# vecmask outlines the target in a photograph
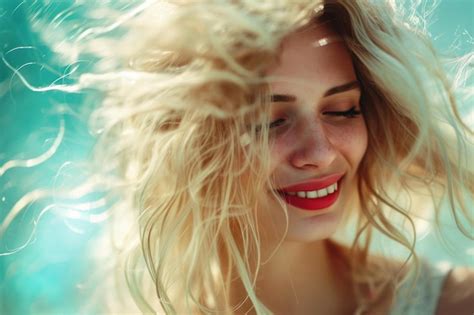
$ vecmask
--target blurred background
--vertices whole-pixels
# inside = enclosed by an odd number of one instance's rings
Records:
[[[39,16],[53,24],[64,18],[81,24],[81,17],[90,5],[117,5],[118,1],[38,0],[25,1],[15,0],[0,0],[0,223],[0,279],[0,314],[18,315],[37,314],[77,314],[82,301],[80,292],[86,275],[92,273],[89,261],[83,258],[91,242],[103,227],[106,217],[99,212],[85,218],[74,214],[58,215],[55,209],[46,207],[53,201],[49,200],[28,205],[12,220],[12,212],[23,203],[28,204],[28,198],[40,195],[43,188],[57,189],[79,183],[85,176],[82,166],[88,158],[95,140],[89,132],[86,119],[90,108],[87,95],[41,89],[54,84],[66,84],[71,83],[68,73],[79,71],[75,67],[87,67],[87,60],[70,66],[59,61],[48,44],[48,39],[40,36],[36,30],[41,24],[32,25],[31,20]],[[452,57],[474,52],[474,0],[427,0],[420,8],[429,9],[434,7],[428,29],[438,50],[443,56]],[[451,217],[445,216],[444,221],[451,248],[443,247],[428,225],[421,229],[417,249],[422,256],[437,264],[474,265],[474,245],[457,231]],[[462,104],[462,114],[473,127],[474,110],[472,104]],[[46,156],[56,147],[58,138],[63,138],[55,153],[44,164],[35,157]],[[9,160],[30,160],[26,165],[9,169]],[[9,228],[2,235],[5,223],[11,221]]]

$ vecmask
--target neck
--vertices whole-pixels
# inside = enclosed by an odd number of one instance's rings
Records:
[[[329,241],[318,241],[310,243],[284,242],[274,253],[264,252],[261,266],[258,275],[256,289],[256,293],[260,300],[273,312],[279,314],[340,314],[349,313],[355,309],[355,305],[352,294],[350,282],[344,275],[345,266],[337,250],[337,245],[329,243]],[[232,295],[241,298],[247,296],[242,288],[236,288]]]

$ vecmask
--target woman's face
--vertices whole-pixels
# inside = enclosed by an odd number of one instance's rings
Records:
[[[334,40],[337,35],[329,28],[323,25],[316,25],[288,36],[283,43],[279,61],[267,74],[278,79],[270,83],[270,92],[272,96],[270,133],[271,151],[271,175],[274,182],[274,189],[288,207],[289,228],[286,240],[307,242],[327,238],[333,234],[344,211],[351,211],[353,206],[347,202],[355,191],[357,170],[367,148],[367,132],[365,123],[360,110],[360,91],[350,55],[344,43],[340,40]],[[279,237],[285,229],[285,217],[274,197],[268,191],[258,210],[259,222],[267,232],[276,232]]]

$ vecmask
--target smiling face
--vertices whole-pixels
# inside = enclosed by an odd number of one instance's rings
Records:
[[[337,35],[329,28],[323,25],[315,25],[293,34],[284,40],[279,61],[267,74],[276,79],[270,83],[270,92],[272,96],[270,133],[271,151],[271,175],[274,182],[274,188],[288,208],[289,225],[286,240],[307,242],[327,238],[333,234],[344,211],[350,211],[354,208],[348,202],[355,191],[357,170],[367,148],[367,132],[365,123],[360,110],[360,91],[350,55],[344,43],[340,40],[333,40]],[[268,231],[276,232],[279,237],[285,229],[285,214],[270,192],[260,202],[258,213],[260,225]]]

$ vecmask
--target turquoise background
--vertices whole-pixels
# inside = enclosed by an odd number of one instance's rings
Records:
[[[33,168],[22,168],[10,170],[0,177],[0,222],[4,219],[10,209],[23,194],[39,187],[58,186],[79,182],[83,175],[80,170],[80,163],[88,157],[94,140],[87,130],[84,117],[88,110],[78,106],[84,101],[84,95],[58,92],[33,92],[26,87],[0,59],[0,166],[12,159],[27,159],[38,155],[47,150],[57,135],[61,120],[65,122],[66,130],[64,140],[57,153],[48,162]],[[16,254],[0,256],[0,314],[76,314],[82,304],[80,285],[85,275],[91,272],[88,262],[83,259],[83,254],[101,228],[103,223],[78,222],[47,212],[35,223],[46,201],[26,208],[18,217],[0,241],[0,253],[4,253],[23,245],[30,236],[30,232],[36,228],[31,244]],[[42,42],[37,34],[32,31],[28,16],[40,12],[52,18],[60,11],[71,6],[74,1],[18,1],[0,0],[0,55],[17,70],[18,68],[33,86],[47,86],[67,72],[69,68],[58,64],[49,47]],[[460,55],[473,51],[473,40],[474,0],[443,0],[436,9],[429,30],[433,37],[435,46],[443,55]],[[445,250],[434,235],[427,230],[417,246],[420,253],[432,261],[474,266],[474,245],[456,231],[450,218],[446,216],[445,221],[450,240],[455,245],[452,251]],[[471,104],[464,104],[463,111],[465,115],[473,111]],[[58,166],[62,166],[59,176]]]

